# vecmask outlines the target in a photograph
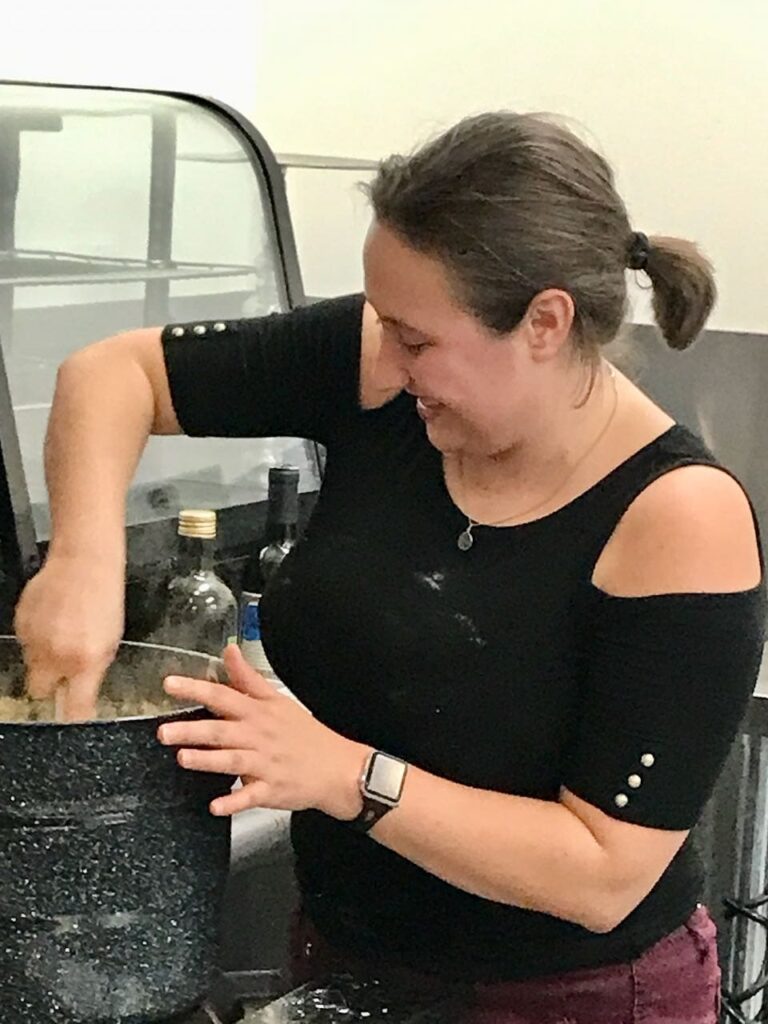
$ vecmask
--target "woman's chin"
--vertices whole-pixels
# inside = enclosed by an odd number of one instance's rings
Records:
[[[454,424],[453,428],[447,423],[434,421],[426,425],[427,438],[433,447],[439,451],[444,457],[455,457],[459,455],[468,459],[476,458],[481,459],[501,459],[514,445],[505,446],[494,444],[484,436],[459,428]]]
[[[440,422],[441,418],[436,418],[426,424],[426,432],[429,442],[444,455],[451,455],[461,450],[463,440],[457,431],[444,422]]]

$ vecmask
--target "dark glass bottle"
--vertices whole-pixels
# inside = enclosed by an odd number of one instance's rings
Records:
[[[185,510],[180,513],[178,529],[178,547],[174,574],[167,587],[163,617],[160,625],[151,638],[153,642],[219,656],[226,645],[237,638],[237,602],[232,592],[213,570],[216,534],[216,512],[208,510]]]
[[[268,503],[265,530],[245,567],[242,583],[240,629],[239,637],[241,649],[247,662],[266,676],[272,676],[273,672],[262,646],[259,602],[264,591],[277,573],[283,560],[295,544],[297,539],[299,470],[292,466],[280,466],[269,469]]]
[[[255,595],[261,595],[277,572],[283,560],[295,544],[297,539],[299,470],[292,466],[280,466],[269,469],[268,501],[265,531],[253,554],[246,565],[243,578],[243,592]]]

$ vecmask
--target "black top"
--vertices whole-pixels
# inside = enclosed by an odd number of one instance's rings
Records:
[[[357,400],[362,296],[352,296],[269,318],[229,322],[225,332],[163,334],[174,406],[186,433],[266,436],[298,434],[327,445],[327,471],[309,528],[263,600],[264,643],[276,672],[322,721],[344,735],[403,758],[436,775],[474,787],[554,801],[563,785],[615,818],[661,829],[686,829],[695,823],[717,776],[754,686],[762,651],[764,608],[762,587],[744,593],[670,595],[632,599],[608,597],[590,582],[598,556],[629,504],[652,480],[682,464],[717,464],[699,439],[676,425],[559,511],[517,527],[477,527],[471,551],[459,552],[456,538],[467,523],[445,487],[440,454],[429,443],[411,397],[404,393],[380,410],[361,411]],[[292,832],[303,899],[316,925],[334,945],[457,978],[510,979],[629,960],[680,925],[692,911],[701,889],[700,869],[691,843],[686,843],[648,898],[611,934],[597,934],[557,918],[468,895],[318,811],[294,814]]]

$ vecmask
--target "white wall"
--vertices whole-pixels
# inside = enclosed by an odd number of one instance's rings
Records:
[[[5,0],[0,29],[0,77],[8,79],[183,90],[211,95],[235,105],[245,105],[255,93],[254,45],[258,4],[252,0],[222,0],[214,4],[182,0]]]
[[[213,6],[170,0],[30,1],[23,7],[4,12],[0,44],[2,77],[182,89],[215,95],[251,115],[276,150],[374,157],[405,148],[467,113],[500,106],[558,111],[581,122],[616,166],[621,187],[638,229],[684,235],[699,240],[716,262],[722,300],[712,326],[748,331],[768,331],[768,308],[764,280],[768,263],[768,64],[768,2],[764,0],[642,0],[420,0],[221,0]],[[368,213],[347,187],[353,176],[303,171],[289,178],[309,292],[331,293],[360,286],[359,248]]]
[[[248,109],[275,149],[375,157],[408,147],[425,135],[471,112],[498,107],[559,112],[581,121],[617,169],[619,185],[638,229],[698,239],[715,261],[722,298],[712,326],[745,331],[768,331],[768,171],[768,2],[759,0],[472,0],[260,0],[257,42],[258,90]],[[360,282],[357,247],[349,248],[347,232],[330,232],[328,206],[319,214],[303,202],[298,234],[309,236],[316,255],[309,273],[329,292]],[[362,233],[363,217],[351,214],[349,200],[339,201],[339,217]]]

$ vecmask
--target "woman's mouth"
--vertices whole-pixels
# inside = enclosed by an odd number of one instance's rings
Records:
[[[433,419],[444,409],[444,405],[436,400],[419,396],[416,400],[416,407],[418,414],[426,423]]]

